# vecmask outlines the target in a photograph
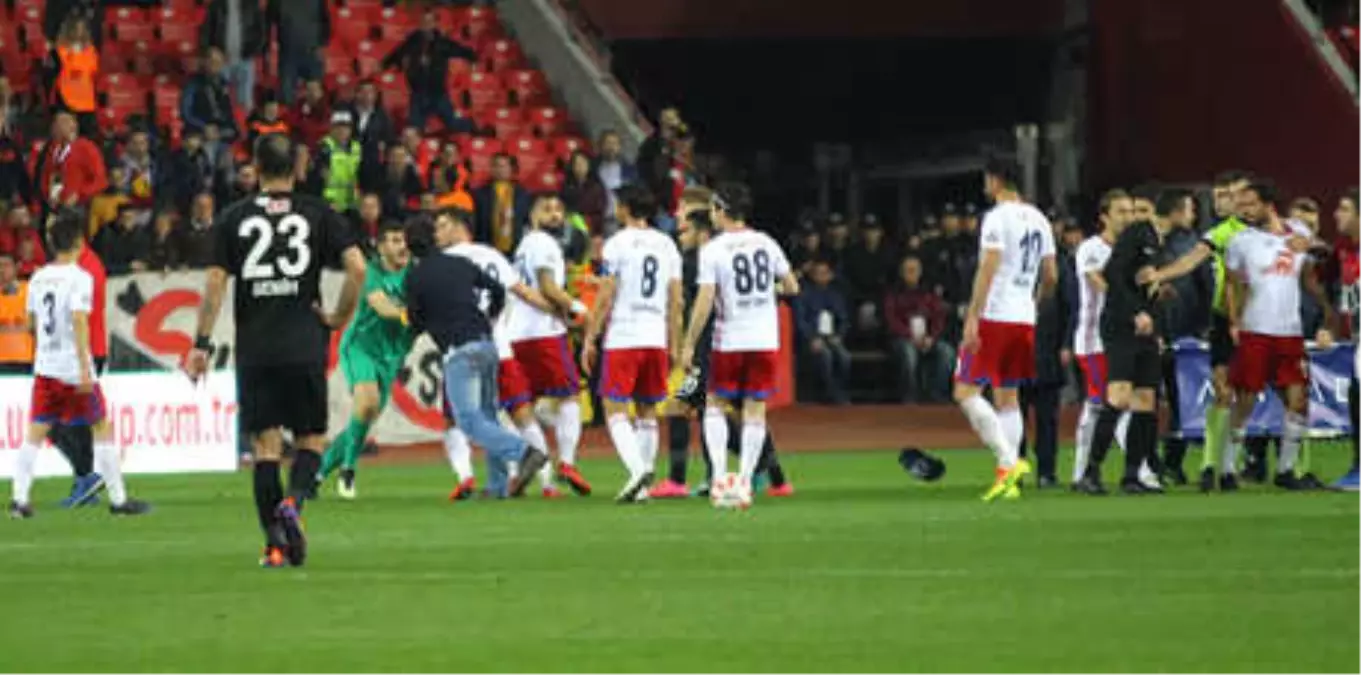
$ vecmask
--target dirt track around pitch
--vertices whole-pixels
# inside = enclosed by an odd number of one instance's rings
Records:
[[[910,445],[928,449],[953,449],[976,448],[981,445],[957,408],[949,405],[929,406],[853,406],[839,407],[798,405],[771,412],[770,425],[781,453],[802,452],[886,450]],[[443,452],[437,443],[383,447],[377,457],[366,459],[366,463],[418,463],[442,461]],[[613,456],[613,452],[603,428],[590,428],[583,433],[582,452],[587,456]],[[1060,424],[1061,441],[1070,441],[1079,408],[1070,406],[1064,410]],[[698,447],[697,428],[693,446]]]

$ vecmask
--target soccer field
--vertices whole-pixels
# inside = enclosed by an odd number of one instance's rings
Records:
[[[599,492],[589,500],[447,503],[452,478],[443,467],[377,467],[361,470],[359,502],[337,501],[330,484],[307,512],[312,555],[304,569],[263,570],[255,566],[260,542],[249,498],[250,476],[131,477],[133,490],[158,508],[147,518],[113,521],[100,509],[66,513],[53,506],[68,484],[55,479],[38,482],[36,520],[0,523],[0,671],[1182,671],[1358,671],[1358,498],[1351,494],[1282,494],[1261,488],[1209,497],[1186,491],[1161,498],[1093,498],[1028,491],[1021,501],[983,505],[977,498],[991,473],[987,452],[947,452],[948,475],[936,486],[916,483],[897,466],[893,453],[798,454],[785,458],[800,493],[787,501],[759,500],[751,512],[717,512],[699,499],[620,508],[608,499],[623,475],[612,460],[585,465]],[[1341,451],[1314,458],[1327,477],[1345,468]]]

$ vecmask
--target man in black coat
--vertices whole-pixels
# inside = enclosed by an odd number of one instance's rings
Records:
[[[1038,482],[1040,489],[1059,486],[1056,474],[1059,418],[1061,403],[1061,394],[1066,382],[1065,373],[1072,360],[1071,341],[1073,333],[1073,323],[1077,308],[1077,291],[1076,272],[1071,253],[1062,247],[1056,247],[1056,261],[1059,272],[1058,281],[1055,292],[1037,306],[1035,337],[1036,379],[1021,387],[1020,396],[1023,418],[1033,409],[1035,432],[1033,439],[1023,436],[1020,452],[1023,457],[1032,440],[1036,458]]]
[[[204,131],[209,125],[217,127],[219,139],[229,141],[235,140],[238,135],[232,100],[227,88],[228,80],[225,72],[226,64],[225,56],[221,49],[210,47],[205,51],[202,70],[187,82],[182,92],[181,111],[186,131]]]
[[[200,45],[222,50],[226,60],[225,72],[227,79],[234,85],[237,103],[245,110],[254,110],[255,60],[264,55],[268,44],[265,15],[259,0],[211,0],[207,8],[205,18],[200,27]]]
[[[1166,398],[1169,414],[1168,433],[1163,442],[1164,451],[1165,477],[1175,484],[1184,485],[1187,481],[1182,465],[1186,450],[1186,442],[1177,431],[1181,428],[1179,396],[1176,379],[1176,353],[1172,348],[1178,340],[1185,338],[1203,339],[1208,334],[1211,314],[1211,301],[1215,288],[1214,268],[1209,260],[1192,273],[1164,284],[1164,293],[1171,297],[1162,306],[1158,325],[1166,347],[1162,353],[1163,394]],[[1188,190],[1168,189],[1158,196],[1158,216],[1167,218],[1172,227],[1165,236],[1160,265],[1168,265],[1184,256],[1196,247],[1201,238],[1195,227],[1196,214],[1194,200]]]
[[[470,132],[474,129],[471,121],[458,116],[449,97],[447,85],[448,65],[450,60],[455,58],[475,62],[477,58],[476,51],[449,38],[439,30],[437,15],[430,9],[423,14],[421,28],[413,32],[382,61],[383,68],[399,68],[406,73],[410,90],[410,111],[407,123],[422,129],[431,115],[438,116],[448,133]]]

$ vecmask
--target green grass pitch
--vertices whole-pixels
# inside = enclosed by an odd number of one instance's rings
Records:
[[[341,503],[327,484],[324,499],[308,507],[311,559],[304,569],[261,570],[247,475],[132,477],[133,492],[155,502],[158,511],[143,519],[112,521],[102,509],[65,513],[54,506],[67,482],[39,481],[36,520],[0,523],[0,671],[1033,671],[1358,671],[1358,498],[1341,494],[1283,494],[1256,487],[1236,495],[1204,496],[1187,491],[1160,498],[1092,498],[1030,491],[1018,502],[983,504],[977,498],[991,470],[986,452],[949,452],[949,474],[940,485],[919,485],[898,468],[892,453],[803,454],[785,458],[800,493],[790,501],[761,500],[747,513],[717,512],[698,500],[618,508],[609,499],[623,475],[612,460],[585,465],[599,492],[590,500],[446,503],[451,477],[442,466],[361,469],[359,502]],[[1346,462],[1341,452],[1315,453],[1321,474],[1334,477]]]

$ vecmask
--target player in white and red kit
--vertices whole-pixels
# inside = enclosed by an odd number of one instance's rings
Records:
[[[703,418],[703,432],[715,480],[727,474],[728,427],[723,404],[742,401],[742,429],[737,502],[746,507],[751,501],[751,480],[767,436],[766,401],[776,390],[777,361],[780,348],[778,294],[797,295],[800,289],[783,249],[768,235],[747,227],[753,207],[749,190],[742,184],[730,183],[717,188],[712,218],[722,233],[705,244],[699,255],[698,288],[681,357],[681,364],[689,364],[708,318],[717,305],[710,361],[709,394]],[[711,498],[718,502],[718,490],[711,490]]]
[[[680,349],[682,319],[681,256],[672,238],[652,228],[646,218],[658,208],[653,194],[642,185],[621,186],[616,195],[616,218],[624,226],[604,244],[602,281],[583,342],[582,367],[589,373],[595,366],[597,336],[605,329],[599,388],[611,439],[630,476],[616,498],[619,503],[646,501],[655,474],[654,467],[660,441],[657,414],[658,405],[667,398],[671,353]],[[635,405],[636,423],[630,421],[629,404]]]
[[[460,223],[455,229],[455,244],[443,250],[444,254],[466,258],[504,286],[508,297],[516,298],[492,325],[493,339],[498,353],[498,404],[511,419],[515,430],[529,445],[547,454],[547,443],[542,429],[532,410],[533,397],[528,379],[514,355],[509,336],[510,316],[522,305],[546,312],[552,312],[552,306],[537,292],[527,286],[511,264],[499,251],[487,245],[473,241],[471,233]],[[476,492],[476,482],[471,459],[471,447],[464,432],[454,425],[451,411],[445,410],[449,424],[444,439],[445,449],[451,465],[460,482],[449,495],[450,501],[470,498]],[[508,487],[509,466],[490,464],[488,492],[498,497],[504,495]],[[485,313],[490,303],[490,298],[484,298],[479,304]],[[546,486],[545,494],[552,494]]]
[[[1257,228],[1243,231],[1231,241],[1226,254],[1226,268],[1242,286],[1231,284],[1228,301],[1231,326],[1237,333],[1237,345],[1230,367],[1230,381],[1236,392],[1233,427],[1244,425],[1260,393],[1271,385],[1286,405],[1275,485],[1290,490],[1322,487],[1317,478],[1296,476],[1295,466],[1307,428],[1308,398],[1307,358],[1300,311],[1302,282],[1324,310],[1324,325],[1333,325],[1333,311],[1312,270],[1312,257],[1289,246],[1292,237],[1313,238],[1307,226],[1297,221],[1283,221],[1277,213],[1275,188],[1267,181],[1255,180],[1237,194],[1240,217]],[[1332,338],[1322,333],[1318,339],[1326,347]]]
[[[577,398],[580,387],[580,379],[567,337],[567,328],[561,316],[585,314],[587,310],[581,302],[570,297],[563,288],[566,278],[565,260],[557,234],[565,224],[565,206],[557,195],[545,194],[536,198],[530,214],[531,229],[523,238],[516,249],[514,261],[522,281],[549,301],[556,311],[548,312],[525,305],[517,305],[512,312],[509,327],[513,351],[529,382],[531,393],[537,399],[552,399],[556,404],[554,427],[559,459],[556,468],[556,478],[567,483],[579,495],[589,495],[592,488],[574,465],[582,428],[580,403]],[[545,467],[544,479],[551,479],[550,468]]]
[[[1019,446],[1024,430],[1016,389],[1035,375],[1034,336],[1038,280],[1040,298],[1049,294],[1058,280],[1051,224],[1041,211],[1022,201],[1018,189],[1019,169],[1011,162],[991,159],[985,169],[985,192],[996,204],[985,216],[980,227],[980,257],[961,342],[955,378],[954,397],[980,439],[995,453],[997,459],[996,480],[983,498],[989,501],[1001,496],[1019,497],[1018,481],[1031,469],[1028,462],[1019,457]],[[993,388],[992,405],[981,394],[984,384]]]
[[[12,488],[13,494],[8,513],[14,519],[32,518],[31,491],[39,448],[54,425],[92,427],[94,441],[94,469],[102,475],[111,503],[110,512],[115,515],[140,515],[151,510],[148,504],[128,498],[121,473],[121,454],[112,442],[111,429],[106,419],[105,403],[99,383],[94,378],[95,366],[91,348],[90,317],[93,305],[94,283],[93,277],[76,263],[83,247],[84,220],[80,213],[68,211],[59,214],[49,226],[49,236],[57,254],[54,262],[42,268],[30,279],[27,312],[35,333],[34,380],[27,437],[19,451]]]

